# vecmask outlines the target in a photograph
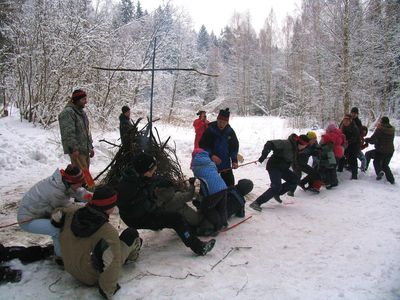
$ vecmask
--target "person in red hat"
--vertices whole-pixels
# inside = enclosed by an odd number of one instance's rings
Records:
[[[62,228],[60,236],[62,259],[65,270],[78,280],[88,285],[98,285],[99,291],[104,298],[109,299],[120,289],[118,282],[120,271],[123,264],[128,261],[133,261],[137,259],[142,243],[137,230],[131,228],[127,228],[119,235],[117,229],[112,226],[109,222],[109,216],[112,214],[117,203],[117,194],[113,189],[106,185],[96,187],[92,198],[85,207],[79,207],[73,206],[66,208],[56,209],[52,214],[52,221],[54,225]]]
[[[21,229],[31,233],[49,235],[53,238],[55,256],[61,256],[59,240],[59,229],[55,227],[51,224],[50,216],[53,210],[58,207],[65,207],[71,204],[71,198],[75,198],[81,201],[85,201],[85,198],[90,198],[91,194],[85,190],[82,186],[85,182],[84,176],[79,168],[70,164],[66,169],[56,169],[54,173],[49,177],[35,184],[23,197],[18,210],[17,217],[18,222]]]
[[[199,117],[193,122],[193,126],[195,130],[195,134],[194,149],[199,148],[199,143],[201,138],[208,126],[209,122],[207,119],[206,112],[201,110],[197,114]]]
[[[235,185],[235,180],[232,169],[238,168],[238,159],[237,159],[239,148],[239,142],[235,132],[229,124],[230,111],[228,107],[219,111],[217,121],[211,122],[202,137],[199,143],[200,148],[201,148],[208,152],[212,160],[216,165],[223,179],[228,187]]]
[[[80,89],[76,89],[72,94],[72,97],[58,117],[61,136],[61,140],[64,152],[64,153],[70,155],[71,163],[78,166],[89,169],[90,162],[90,158],[94,156],[94,147],[89,125],[89,121],[84,108],[87,103],[87,97],[86,92]]]

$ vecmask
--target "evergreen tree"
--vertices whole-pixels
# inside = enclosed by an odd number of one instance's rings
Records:
[[[134,9],[133,4],[131,0],[121,0],[121,20],[123,24],[126,24],[133,20],[134,13]]]

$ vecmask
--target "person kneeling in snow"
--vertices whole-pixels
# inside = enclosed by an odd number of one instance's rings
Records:
[[[154,196],[154,187],[158,179],[154,176],[157,168],[157,164],[155,158],[145,153],[139,153],[125,169],[117,189],[118,193],[118,205],[120,217],[127,226],[137,229],[144,229],[157,230],[165,228],[170,228],[174,230],[185,245],[198,255],[204,256],[214,247],[215,239],[204,242],[198,239],[192,232],[188,223],[180,213],[159,210],[156,204]]]
[[[79,168],[70,164],[65,170],[61,169],[57,169],[51,176],[35,184],[23,197],[18,210],[17,219],[22,230],[32,233],[48,235],[52,237],[54,245],[54,253],[57,257],[61,256],[59,241],[59,229],[53,226],[50,221],[50,217],[53,210],[58,207],[65,207],[71,204],[71,196],[81,201],[88,200],[92,195],[81,186],[85,183],[84,176]]]
[[[77,279],[82,282],[89,285],[94,285],[98,283],[100,293],[103,297],[109,299],[121,288],[117,282],[121,267],[126,261],[133,261],[137,259],[142,242],[137,231],[131,228],[127,228],[119,236],[117,230],[108,222],[110,214],[113,212],[117,201],[117,196],[114,190],[107,186],[101,186],[96,188],[92,198],[85,207],[73,207],[56,209],[52,215],[52,223],[56,226],[61,228],[60,238],[62,257],[65,270]]]
[[[215,234],[228,225],[227,220],[227,186],[225,182],[218,172],[218,170],[214,162],[211,160],[208,152],[200,148],[196,148],[192,154],[191,168],[195,177],[199,178],[201,182],[200,191],[202,197],[199,208],[208,220],[210,222],[214,225],[214,230]]]

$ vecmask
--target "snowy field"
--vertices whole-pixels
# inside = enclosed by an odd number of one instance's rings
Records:
[[[173,231],[164,229],[158,232],[140,230],[144,243],[138,262],[124,266],[119,282],[122,288],[113,299],[339,299],[400,299],[400,143],[398,137],[395,142],[396,151],[390,164],[397,184],[391,185],[386,180],[376,181],[372,165],[366,174],[360,174],[358,181],[350,181],[350,172],[339,173],[340,186],[331,190],[322,189],[318,196],[297,189],[294,199],[283,195],[284,205],[271,201],[264,205],[261,213],[246,209],[247,216],[254,216],[241,225],[218,236],[215,248],[206,257],[197,257],[183,245]],[[0,226],[16,222],[16,210],[24,192],[38,181],[50,175],[58,167],[65,167],[69,161],[62,153],[57,123],[51,130],[43,130],[13,116],[0,119]],[[50,260],[24,265],[17,260],[11,261],[10,266],[24,270],[21,282],[0,284],[0,299],[100,299],[97,288],[84,286]],[[277,118],[254,117],[248,118],[233,117],[230,122],[240,140],[240,152],[248,162],[258,158],[265,142],[270,139],[286,138],[291,132],[304,133],[308,130],[297,130],[287,128],[285,121]],[[194,136],[193,129],[160,124],[155,124],[163,140],[170,136],[176,144],[178,156],[185,174],[192,176],[189,167]],[[93,131],[96,155],[92,162],[91,172],[96,175],[111,161],[113,151],[107,144],[97,142],[102,138],[118,143],[118,129],[112,132]],[[265,190],[270,183],[264,164],[244,166],[235,171],[236,180],[247,178],[253,180],[255,187],[247,199],[249,203]],[[47,237],[24,233],[16,225],[0,230],[0,241],[6,245],[29,245],[37,243],[43,244],[51,241]],[[112,221],[116,226],[120,223],[117,215],[112,215]],[[234,224],[242,219],[234,218],[229,223]]]

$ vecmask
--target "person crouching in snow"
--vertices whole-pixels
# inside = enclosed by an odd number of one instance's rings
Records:
[[[265,160],[270,152],[273,151],[272,155],[267,162],[266,168],[269,174],[271,185],[269,189],[261,195],[253,202],[250,205],[251,208],[258,211],[262,211],[261,204],[265,203],[274,197],[280,204],[282,201],[279,196],[295,188],[299,181],[298,176],[293,171],[289,169],[292,163],[296,164],[297,156],[298,151],[307,147],[308,143],[303,141],[295,134],[291,134],[287,140],[273,140],[269,141],[265,144],[260,157],[258,160],[261,164]],[[281,181],[282,179],[286,181],[283,185]]]
[[[51,176],[37,183],[24,195],[19,207],[17,216],[17,220],[21,229],[31,233],[42,234],[51,236],[54,244],[54,253],[57,258],[61,256],[59,237],[59,229],[53,226],[51,223],[50,217],[53,210],[58,207],[65,207],[71,204],[71,196],[80,201],[84,201],[91,198],[91,194],[82,187],[85,181],[82,171],[77,167],[70,164],[65,170],[61,169],[57,169]]]
[[[99,186],[95,190],[92,198],[85,207],[73,207],[56,209],[52,215],[52,223],[61,228],[60,238],[62,255],[65,270],[78,280],[88,285],[94,285],[98,282],[99,292],[104,298],[109,299],[119,290],[118,279],[121,267],[126,261],[133,261],[137,259],[142,242],[136,229],[128,228],[119,235],[117,230],[109,223],[109,217],[113,212],[117,202],[117,196],[114,190],[107,186]]]
[[[222,229],[228,225],[227,220],[227,185],[218,172],[218,170],[215,164],[211,159],[208,152],[200,148],[196,148],[192,154],[191,168],[195,177],[201,181],[200,190],[202,197],[200,205],[200,209],[210,223],[211,222],[214,226],[214,233],[217,234]]]

